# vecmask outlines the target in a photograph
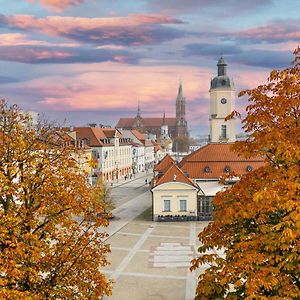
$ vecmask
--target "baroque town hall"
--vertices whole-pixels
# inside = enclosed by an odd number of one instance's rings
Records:
[[[183,97],[182,83],[180,83],[176,100],[176,117],[148,117],[146,118],[141,116],[140,106],[138,105],[137,115],[133,118],[120,118],[115,128],[126,130],[131,130],[136,129],[142,133],[149,134],[155,134],[158,139],[161,133],[161,128],[164,124],[168,126],[168,131],[173,142],[173,151],[180,152],[188,152],[188,130],[186,118],[186,100],[184,96]]]

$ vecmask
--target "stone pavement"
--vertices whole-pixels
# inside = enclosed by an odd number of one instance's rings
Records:
[[[196,286],[196,278],[204,268],[202,268],[197,272],[189,272],[190,260],[195,257],[199,243],[196,235],[209,223],[205,222],[180,222],[164,223],[152,222],[150,209],[147,209],[144,213],[133,219],[114,233],[106,242],[110,244],[112,252],[108,255],[111,265],[102,270],[108,277],[114,280],[113,295],[104,299],[111,300],[193,300]],[[147,194],[142,195],[144,198]]]

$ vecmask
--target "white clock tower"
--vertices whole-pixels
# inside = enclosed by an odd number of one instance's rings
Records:
[[[210,140],[212,143],[216,143],[235,142],[236,128],[236,121],[232,119],[228,121],[225,121],[226,116],[230,114],[234,109],[234,102],[235,90],[233,80],[227,76],[227,65],[222,56],[217,63],[218,71],[218,75],[211,80],[210,93]]]

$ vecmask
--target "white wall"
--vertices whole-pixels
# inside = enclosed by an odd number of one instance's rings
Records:
[[[153,216],[154,220],[157,220],[158,215],[172,215],[197,216],[197,192],[198,190],[194,187],[190,185],[184,183],[178,182],[170,182],[168,183],[162,184],[152,189],[153,205]],[[180,211],[180,200],[187,200],[187,211]],[[171,204],[171,211],[164,211],[164,200],[170,200]]]

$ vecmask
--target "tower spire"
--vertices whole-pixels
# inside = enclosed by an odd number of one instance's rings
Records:
[[[183,97],[182,92],[182,81],[180,80],[179,84],[178,93],[178,97]]]
[[[166,125],[166,124],[165,111],[163,114],[163,121],[162,125]]]
[[[141,118],[140,104],[140,101],[138,101],[137,115],[137,118]]]
[[[224,59],[222,55],[218,61],[217,65],[218,69],[218,76],[227,76],[226,72],[227,73],[226,67],[227,69],[227,64]]]

